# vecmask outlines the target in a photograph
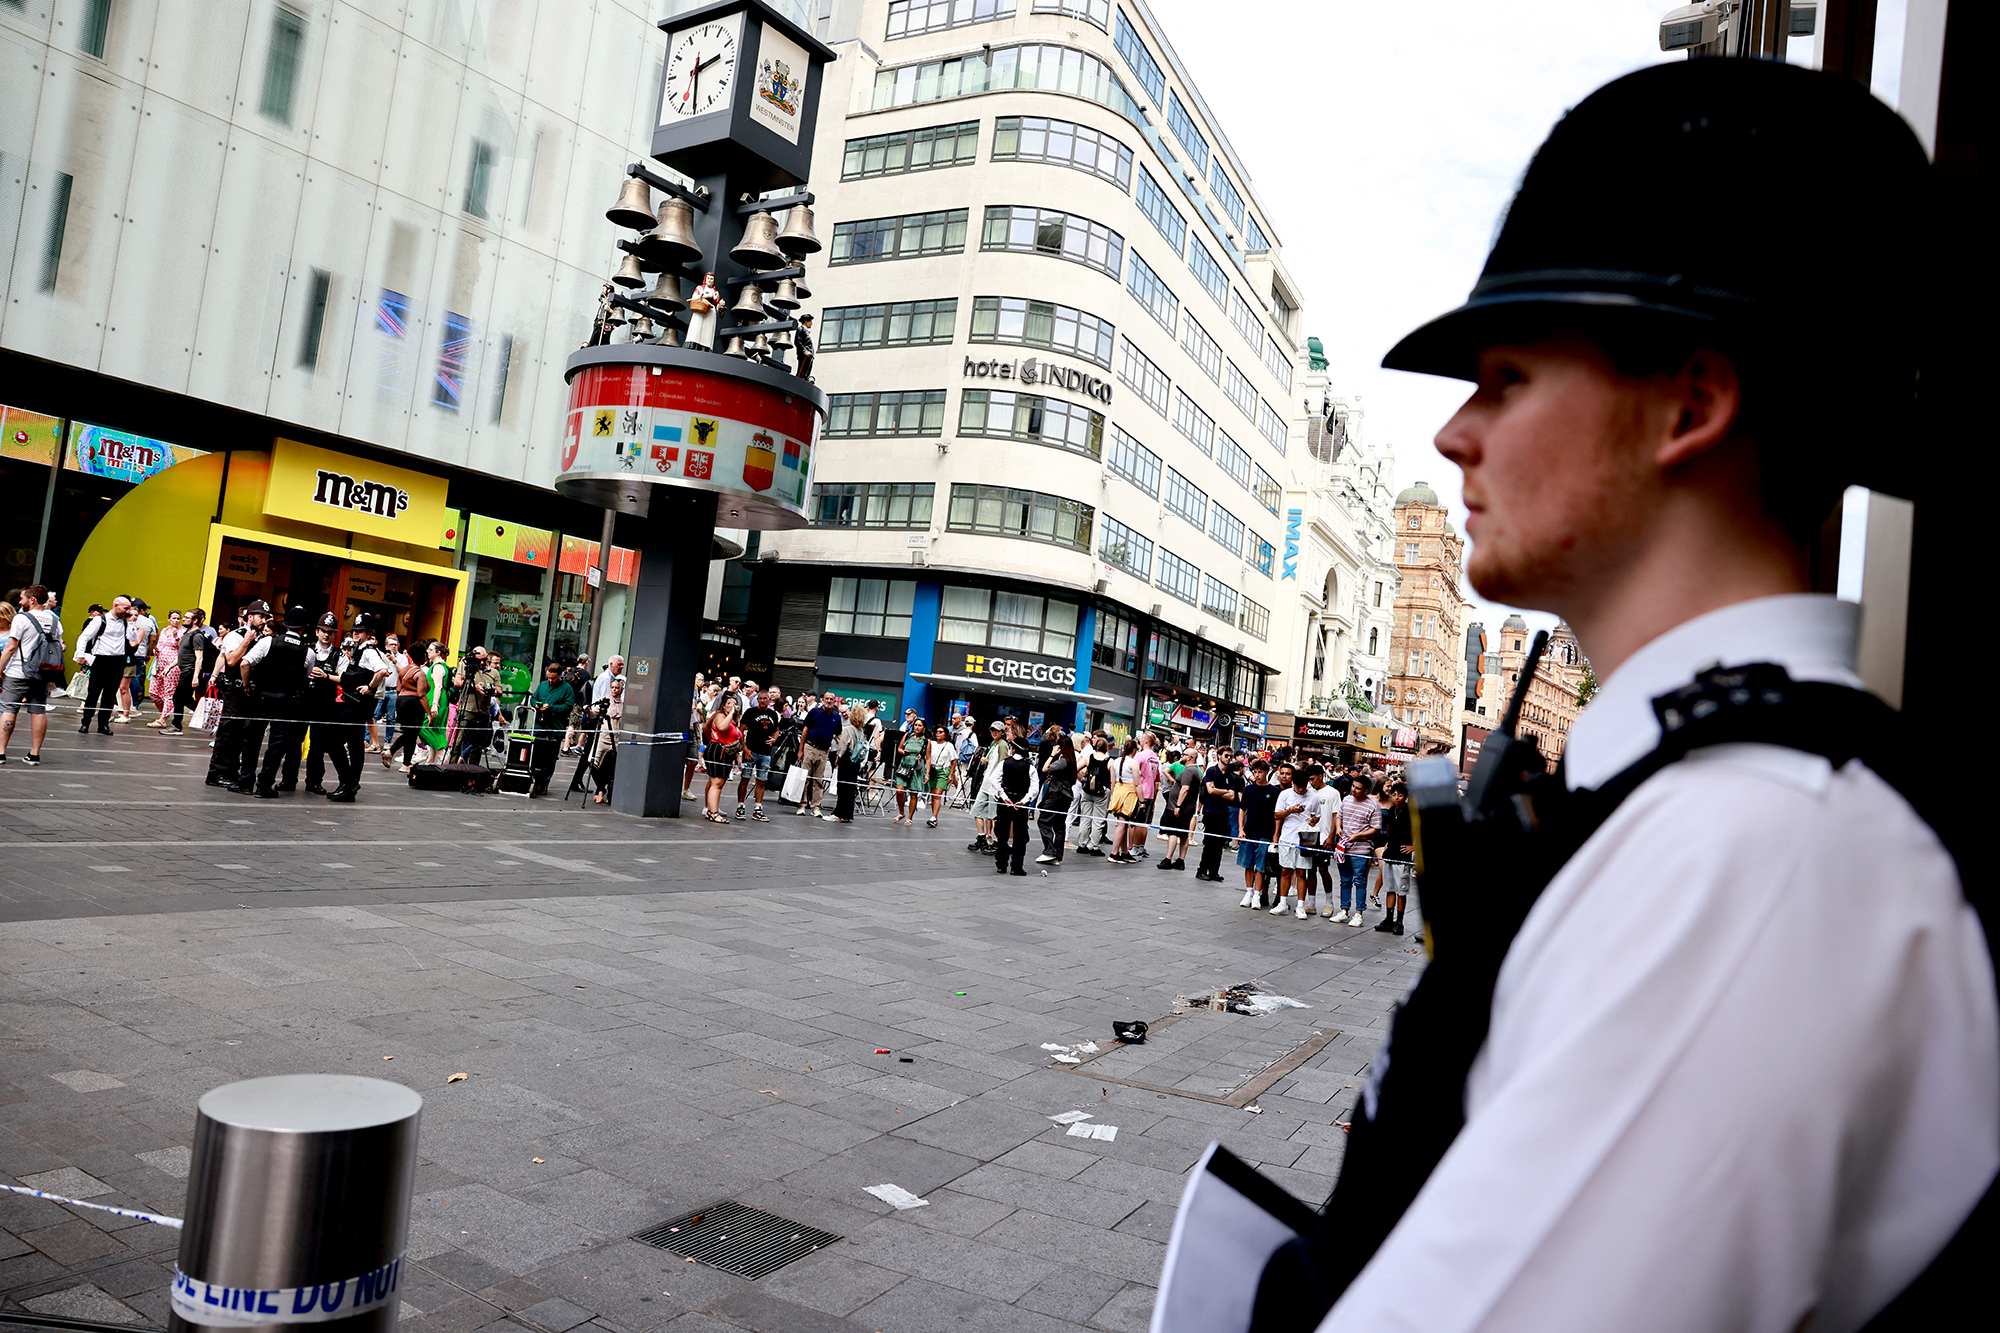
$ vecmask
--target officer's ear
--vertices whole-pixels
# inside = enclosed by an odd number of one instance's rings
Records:
[[[1654,461],[1665,470],[1681,467],[1720,447],[1734,433],[1742,416],[1744,389],[1736,364],[1727,354],[1713,349],[1699,349],[1688,355],[1679,369],[1658,386],[1664,397],[1662,417],[1665,426],[1655,444]]]

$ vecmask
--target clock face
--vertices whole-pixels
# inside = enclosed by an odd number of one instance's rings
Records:
[[[674,33],[668,61],[659,124],[727,109],[734,85],[739,47],[737,23],[725,20]]]

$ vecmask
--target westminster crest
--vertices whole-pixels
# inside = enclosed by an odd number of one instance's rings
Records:
[[[803,84],[794,77],[788,64],[782,59],[767,58],[760,65],[758,91],[762,99],[779,109],[788,116],[798,115]]]

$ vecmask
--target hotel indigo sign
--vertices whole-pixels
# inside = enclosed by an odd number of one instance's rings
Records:
[[[1061,366],[1031,357],[1012,362],[993,358],[980,360],[967,356],[964,361],[963,374],[965,378],[996,378],[1012,381],[1023,386],[1046,386],[1092,398],[1108,405],[1112,399],[1112,385],[1109,380],[1072,366]]]

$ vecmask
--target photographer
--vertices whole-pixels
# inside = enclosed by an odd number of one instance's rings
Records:
[[[484,647],[474,646],[461,662],[451,684],[458,691],[457,710],[457,736],[451,748],[450,762],[480,763],[493,737],[493,706],[500,689],[500,680],[496,662],[490,660]]]

